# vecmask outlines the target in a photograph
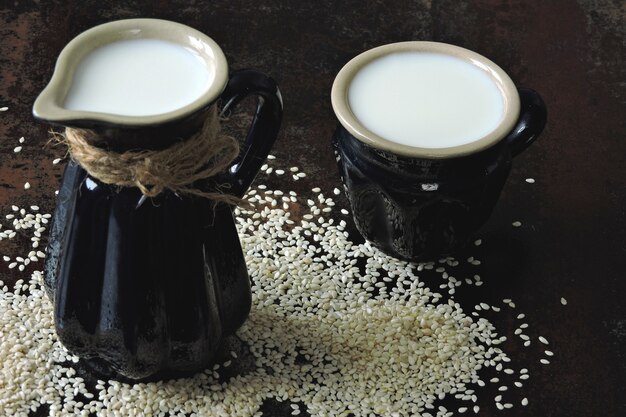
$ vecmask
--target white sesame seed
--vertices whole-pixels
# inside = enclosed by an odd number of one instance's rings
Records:
[[[553,352],[549,350],[545,350],[544,353],[548,356],[554,356],[554,353]]]
[[[18,140],[18,142],[22,144],[23,143],[25,142],[25,138],[24,137],[20,137]]]
[[[529,403],[527,398],[525,396],[521,401],[521,405],[523,406],[527,406],[528,404]]]
[[[545,364],[545,365],[550,364],[550,361],[546,359],[542,358],[541,360],[540,358],[540,363]]]
[[[4,112],[8,110],[8,107],[4,106],[5,107],[0,107],[0,112]]]
[[[267,159],[270,160],[275,160],[276,158],[277,157],[271,154],[268,154]]]
[[[513,227],[519,227],[523,224],[519,221],[514,221],[512,224]]]
[[[15,152],[13,153],[17,153],[21,152],[22,148],[22,146],[18,146],[16,147],[15,147],[13,151]]]
[[[567,305],[567,300],[563,297],[561,297],[560,301],[563,306]]]
[[[282,175],[286,172],[284,170],[278,169],[274,172],[278,175]]]
[[[531,184],[534,183],[535,183],[535,179],[531,178],[526,178],[525,180],[526,182]]]
[[[26,190],[31,188],[31,184],[28,182],[27,181],[24,185],[24,189],[26,189]]]
[[[548,340],[544,337],[543,336],[539,336],[538,339],[540,342],[546,345],[550,345],[549,344]]]

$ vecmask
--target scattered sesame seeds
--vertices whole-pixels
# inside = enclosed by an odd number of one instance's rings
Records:
[[[5,388],[27,394],[23,399],[16,395],[14,406],[25,413],[33,404],[39,404],[38,389],[44,387],[51,410],[58,415],[116,414],[127,415],[128,407],[151,410],[157,397],[160,410],[164,415],[239,415],[247,417],[258,415],[262,402],[270,397],[299,402],[305,405],[291,404],[292,414],[299,415],[305,409],[311,416],[352,414],[357,417],[373,415],[418,415],[443,417],[454,414],[435,402],[452,396],[466,402],[457,408],[459,413],[480,412],[477,393],[465,386],[467,380],[484,387],[480,374],[486,368],[510,375],[514,371],[501,365],[512,360],[497,346],[508,339],[497,334],[495,326],[480,314],[470,315],[452,298],[445,301],[416,275],[423,270],[440,274],[450,295],[459,285],[482,285],[481,277],[463,277],[453,268],[460,264],[454,258],[414,265],[388,257],[366,242],[358,244],[349,240],[345,220],[335,221],[325,214],[338,209],[347,216],[349,210],[334,208],[332,199],[315,196],[309,205],[302,204],[302,217],[290,219],[286,197],[283,192],[260,185],[248,193],[248,199],[258,203],[255,211],[239,208],[235,210],[237,225],[253,287],[253,307],[248,320],[238,333],[253,359],[252,369],[226,382],[218,383],[223,367],[233,371],[239,366],[234,350],[223,364],[192,378],[131,386],[114,381],[99,381],[91,393],[67,363],[79,360],[64,350],[54,335],[52,307],[45,297],[42,287],[43,274],[36,270],[25,285],[28,291],[0,288],[0,328],[7,329],[8,340],[23,332],[38,341],[32,357],[26,358],[0,345],[0,356],[17,365],[15,375]],[[34,250],[12,263],[14,268],[45,257],[45,253],[36,249],[50,215],[37,213],[39,206],[29,206],[32,213],[15,206],[14,216],[26,226],[19,230],[31,230]],[[481,311],[499,311],[492,301],[477,304]],[[18,327],[37,314],[41,318],[25,330]],[[73,398],[79,393],[91,401],[86,404],[76,402]],[[512,403],[502,403],[501,395],[498,401],[503,409],[513,407]],[[398,392],[410,392],[416,395],[394,397]],[[319,397],[320,388],[332,395]],[[415,337],[414,323],[418,323],[419,337]],[[492,377],[489,382],[500,383],[500,378]],[[355,267],[357,261],[363,262],[363,269]],[[519,379],[528,379],[523,369]],[[501,385],[499,391],[508,391],[507,385]],[[321,382],[310,382],[310,376]],[[322,193],[317,186],[313,193]]]

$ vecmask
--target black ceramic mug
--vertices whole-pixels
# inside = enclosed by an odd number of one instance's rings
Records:
[[[364,237],[385,252],[395,257],[411,260],[425,260],[452,253],[467,243],[491,214],[510,171],[512,157],[521,152],[537,138],[546,124],[546,108],[540,96],[533,90],[516,87],[504,71],[487,58],[463,48],[436,42],[401,42],[372,49],[356,57],[343,67],[336,77],[332,91],[332,105],[340,124],[332,139],[341,176],[357,228]],[[419,108],[419,101],[427,100],[423,108],[442,119],[423,130],[420,123],[429,124],[432,120],[416,121],[397,120],[397,111],[406,112],[407,102]],[[420,88],[431,91],[416,95],[406,75],[414,76],[407,68],[413,65],[422,65],[422,58],[430,67],[424,74],[432,79]],[[486,110],[474,107],[484,105],[485,96],[480,89],[470,90],[465,96],[464,83],[472,83],[472,77],[478,77],[476,83],[490,84],[496,105]],[[464,90],[457,101],[445,102],[428,95],[446,88],[447,77],[451,78],[457,89]],[[478,117],[464,118],[454,112],[476,112],[491,124],[471,126]],[[368,120],[367,100],[374,100],[369,108],[389,113],[383,116],[373,113],[379,120],[372,123]],[[378,85],[369,90],[357,85],[366,76]],[[379,134],[386,129],[403,137],[399,139]],[[438,130],[453,131],[457,138],[441,136]],[[406,91],[399,91],[397,99],[389,89],[406,87]],[[397,68],[400,78],[389,77]],[[457,65],[460,70],[455,72],[448,67]],[[497,109],[498,114],[481,114]],[[406,122],[407,126],[397,130],[398,125]],[[367,107],[357,116],[358,108]],[[444,146],[438,146],[439,135]],[[475,102],[472,93],[477,93]]]

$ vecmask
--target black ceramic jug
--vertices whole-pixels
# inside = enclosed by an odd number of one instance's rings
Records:
[[[224,336],[233,333],[246,320],[251,304],[249,279],[230,205],[199,197],[179,195],[168,190],[151,199],[144,199],[138,188],[110,186],[92,177],[74,161],[68,164],[62,182],[53,221],[44,272],[46,289],[54,304],[56,331],[62,343],[91,367],[105,376],[133,380],[145,380],[186,375],[197,372],[210,365]],[[244,96],[255,95],[259,97],[258,105],[240,155],[220,177],[194,184],[198,189],[212,191],[215,183],[234,196],[243,196],[266,157],[277,135],[282,115],[282,99],[274,81],[259,72],[247,70],[225,75],[219,99],[223,104],[223,112],[229,112]],[[103,121],[104,115],[71,119],[75,112],[51,111],[50,96],[62,93],[44,91],[34,106],[34,116],[52,123],[92,129],[101,142],[95,145],[119,152],[131,149],[161,149],[198,131],[216,100],[214,96],[179,117],[156,124],[128,125]],[[163,25],[201,38],[208,44],[210,39],[183,25],[149,19],[134,19],[105,25],[121,25],[125,28],[141,27],[156,30]],[[64,63],[60,57],[55,74]],[[217,52],[217,45],[209,44]]]

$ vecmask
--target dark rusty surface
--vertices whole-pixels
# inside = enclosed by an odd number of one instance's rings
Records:
[[[27,206],[35,202],[51,213],[62,166],[49,162],[64,151],[44,146],[48,127],[34,122],[30,113],[33,100],[49,79],[58,53],[67,42],[86,28],[115,19],[135,17],[158,17],[182,22],[209,34],[224,48],[232,68],[254,67],[273,75],[281,87],[286,104],[283,128],[274,152],[287,166],[298,165],[310,175],[295,191],[304,193],[313,185],[337,186],[339,182],[329,143],[335,123],[328,94],[335,74],[347,60],[369,47],[400,40],[437,40],[464,46],[486,55],[503,67],[517,83],[541,91],[549,110],[549,123],[541,138],[514,161],[514,167],[499,204],[481,234],[485,242],[481,249],[486,302],[512,294],[536,332],[548,336],[556,355],[549,367],[537,364],[540,347],[510,353],[522,364],[527,362],[533,376],[525,388],[531,406],[498,412],[493,405],[493,395],[481,395],[481,415],[534,416],[626,416],[626,305],[626,105],[626,5],[621,0],[477,1],[442,0],[384,1],[210,1],[50,2],[1,0],[0,5],[0,105],[10,109],[0,114],[0,208],[3,213],[13,204]],[[289,407],[269,403],[264,406],[267,415],[286,415]],[[0,252],[8,253],[27,241],[0,241]],[[18,274],[1,262],[0,274],[7,283]],[[20,136],[27,137],[22,153],[12,153]],[[518,230],[509,227],[515,219],[524,223]],[[565,308],[558,301],[562,295],[570,302]],[[531,186],[523,180],[532,176],[538,181]],[[31,190],[23,190],[25,180],[32,184]]]

